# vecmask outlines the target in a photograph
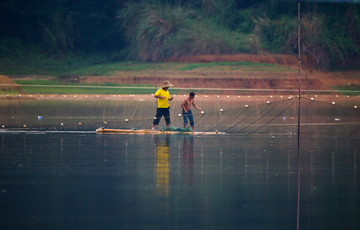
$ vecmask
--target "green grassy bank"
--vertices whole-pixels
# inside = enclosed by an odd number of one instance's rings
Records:
[[[41,57],[31,59],[21,60],[11,62],[10,59],[0,60],[0,75],[7,75],[20,87],[11,89],[0,86],[0,94],[15,94],[19,93],[30,94],[149,94],[154,93],[157,87],[153,85],[107,83],[105,78],[113,76],[120,78],[123,76],[153,76],[157,73],[164,71],[169,74],[176,74],[178,78],[185,74],[192,73],[190,77],[194,77],[204,73],[233,73],[237,72],[246,73],[257,73],[266,78],[267,74],[284,72],[291,73],[297,72],[297,70],[286,66],[266,63],[244,62],[221,62],[199,63],[168,63],[162,62],[158,63],[146,62],[108,62],[100,63],[94,58],[90,59],[72,58],[65,60],[58,61]],[[357,95],[360,89],[360,85],[355,85],[334,87],[332,88],[341,94],[352,95]],[[104,79],[103,83],[92,84],[81,82],[81,78],[85,76],[97,76]],[[171,93],[180,93],[180,90],[173,89]]]
[[[21,93],[30,94],[148,94],[153,93],[156,88],[154,85],[142,85],[138,84],[134,85],[124,84],[106,83],[106,77],[111,76],[121,77],[125,73],[131,75],[135,75],[139,72],[144,75],[149,76],[154,76],[157,71],[168,71],[178,73],[184,73],[190,71],[194,72],[213,71],[229,72],[234,71],[244,71],[277,72],[288,71],[289,68],[279,65],[264,63],[240,62],[222,62],[200,63],[165,63],[131,62],[111,62],[94,64],[95,60],[88,60],[72,59],[59,61],[43,58],[37,58],[17,61],[3,60],[0,63],[0,74],[8,76],[21,87]],[[100,84],[91,84],[81,83],[81,76],[99,76],[104,78],[104,83]],[[16,89],[0,89],[0,94],[15,94],[20,92]],[[172,89],[172,93],[177,93],[181,91]]]

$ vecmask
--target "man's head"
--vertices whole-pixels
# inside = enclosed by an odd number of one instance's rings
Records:
[[[195,98],[195,93],[194,92],[190,92],[189,95],[190,98]]]

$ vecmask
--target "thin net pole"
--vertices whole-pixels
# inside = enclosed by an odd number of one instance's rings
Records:
[[[300,0],[298,2],[298,72],[299,76],[298,83],[298,132],[297,147],[298,154],[297,152],[298,162],[298,168],[297,172],[298,176],[297,181],[298,182],[297,187],[297,230],[299,230],[300,216],[300,184],[301,186],[300,180],[301,182],[300,168],[301,164],[300,159],[300,112],[301,92],[301,57],[300,40],[301,36],[300,31],[300,5],[301,7]]]

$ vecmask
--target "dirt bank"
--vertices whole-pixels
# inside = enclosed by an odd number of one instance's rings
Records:
[[[241,62],[268,63],[273,65],[268,67],[253,65],[250,67],[239,67],[233,68],[228,66],[223,68],[211,68],[205,67],[188,70],[141,70],[117,71],[108,76],[82,76],[78,78],[79,83],[98,83],[137,84],[151,85],[155,87],[160,86],[164,80],[170,80],[177,88],[192,88],[249,89],[258,90],[265,89],[264,93],[270,92],[267,90],[294,90],[298,89],[299,83],[298,61],[295,55],[247,54],[237,54],[233,55],[205,55],[167,59],[162,62],[195,63],[218,62]],[[301,78],[301,88],[304,90],[331,90],[335,88],[343,88],[345,87],[356,90],[360,90],[360,72],[329,72],[312,70],[304,57],[302,61]],[[1,90],[5,91],[16,88],[20,94],[21,88],[6,76],[0,76]]]
[[[167,77],[165,76],[151,77],[106,77],[106,82],[124,84],[148,84],[153,85],[156,81],[159,86],[163,80],[167,79],[178,88],[224,88],[247,89],[298,89],[298,79],[294,78],[252,78],[254,79],[248,78],[221,76],[213,77],[203,77],[185,78],[170,76]],[[303,79],[301,83],[305,88],[303,89],[318,90],[326,90],[330,88],[320,80],[311,78],[313,79]],[[100,83],[104,81],[104,77],[94,76],[88,76],[82,82],[91,83]]]
[[[260,54],[233,54],[231,55],[205,55],[191,56],[175,58],[171,58],[162,61],[169,62],[194,63],[198,63],[219,62],[245,62],[264,63],[277,64],[281,65],[298,66],[298,59],[294,55]],[[306,62],[302,63],[305,64]]]
[[[10,91],[16,90],[20,93],[22,93],[21,87],[18,85],[7,76],[3,75],[0,75],[0,90],[5,92]]]
[[[158,86],[166,79],[170,80],[177,87],[192,88],[229,88],[252,89],[298,89],[299,83],[298,59],[293,55],[247,54],[238,54],[234,55],[205,55],[167,59],[162,61],[169,62],[197,63],[216,62],[243,62],[266,63],[277,65],[277,69],[273,69],[265,71],[261,68],[245,69],[208,70],[204,68],[199,71],[190,70],[184,71],[175,71],[163,70],[149,71],[119,71],[112,76],[100,77],[102,76],[88,76],[83,78],[82,81],[88,83],[99,83],[104,81],[112,83],[131,84],[149,84]],[[329,90],[350,85],[355,86],[360,86],[360,72],[329,72],[312,70],[305,57],[302,61],[301,78],[301,84],[303,89],[310,90]]]

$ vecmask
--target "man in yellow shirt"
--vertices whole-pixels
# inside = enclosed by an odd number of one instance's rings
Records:
[[[173,86],[170,82],[166,80],[157,91],[154,96],[157,100],[157,112],[154,118],[152,129],[155,129],[155,126],[159,124],[161,117],[164,116],[166,123],[166,125],[169,129],[170,122],[171,124],[170,117],[169,107],[170,108],[168,101],[174,100],[173,99],[173,97],[171,97],[169,92],[168,89]]]

